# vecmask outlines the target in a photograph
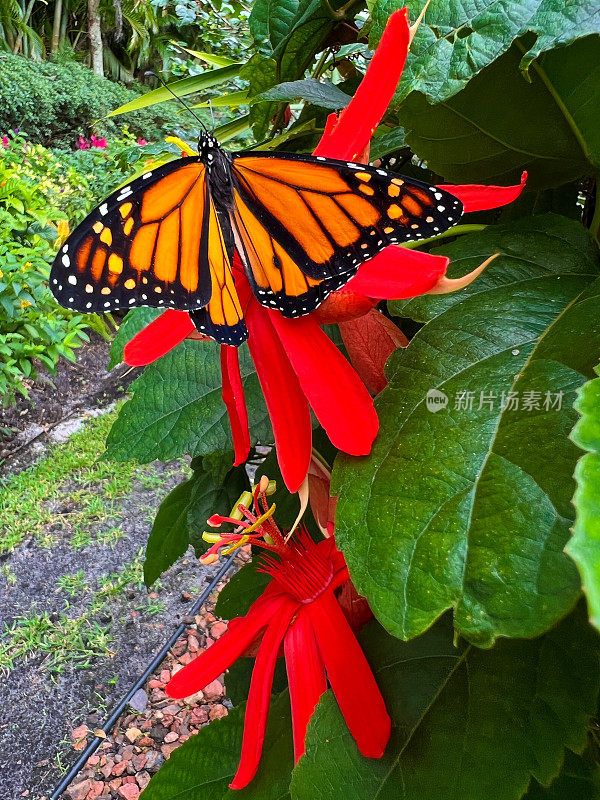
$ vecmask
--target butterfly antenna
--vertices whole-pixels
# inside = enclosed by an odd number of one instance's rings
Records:
[[[152,71],[146,71],[144,76],[150,76],[156,78],[163,87],[191,114],[200,125],[203,130],[208,133],[206,126],[196,113],[192,109],[181,97],[176,94],[160,75]],[[214,124],[214,116],[213,118],[213,126]],[[211,109],[211,116],[212,114],[212,107]]]

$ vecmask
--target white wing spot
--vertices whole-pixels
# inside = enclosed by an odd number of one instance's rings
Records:
[[[76,285],[77,283],[77,277],[73,275],[69,275],[68,278],[68,283],[72,285]]]

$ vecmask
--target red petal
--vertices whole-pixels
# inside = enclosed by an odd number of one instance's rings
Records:
[[[194,331],[195,327],[189,313],[170,309],[165,311],[137,334],[124,348],[124,361],[130,366],[143,366],[153,362],[167,353]]]
[[[332,591],[326,591],[315,601],[306,606],[312,621],[320,652],[324,662],[328,679],[349,729],[354,738],[361,753],[366,757],[379,758],[384,754],[391,731],[391,722],[382,697],[370,667]]]
[[[364,77],[349,105],[342,111],[338,123],[332,131],[326,131],[313,154],[332,158],[356,160],[361,152],[368,144],[373,132],[381,120],[394,94],[404,66],[410,42],[410,31],[408,21],[408,10],[404,8],[391,15],[378,47],[375,52]]]
[[[231,425],[235,456],[234,465],[236,466],[243,463],[247,460],[250,449],[250,437],[248,425],[248,418],[243,386],[239,365],[238,348],[226,345],[221,345],[222,393],[223,400],[227,408]]]
[[[510,203],[517,199],[524,189],[527,179],[527,172],[522,172],[520,185],[508,186],[509,187],[476,185],[443,185],[439,187],[455,196],[463,203],[464,213],[494,209]]]
[[[267,591],[260,596],[251,607],[245,617],[237,619],[237,623],[228,628],[227,632],[193,661],[173,676],[166,688],[167,694],[173,698],[184,698],[202,689],[217,677],[245,652],[248,647],[257,637],[283,602],[283,595]]]
[[[397,246],[391,245],[360,267],[357,274],[346,285],[347,290],[370,297],[381,299],[401,299],[415,297],[429,291],[446,271],[449,261],[447,257],[430,254]]]
[[[241,758],[236,774],[229,787],[233,789],[242,789],[254,778],[259,764],[263,746],[271,694],[273,676],[280,646],[291,619],[298,609],[299,603],[283,596],[263,636],[253,669],[245,716]]]
[[[306,477],[312,451],[312,429],[309,406],[289,359],[269,316],[269,312],[250,296],[246,310],[246,322],[249,333],[249,347],[257,372],[271,420],[279,465],[288,490],[293,493],[297,491]]]
[[[408,345],[408,339],[395,324],[376,309],[372,309],[368,314],[356,319],[339,323],[339,329],[351,362],[365,384],[372,393],[377,394],[387,385],[384,368],[388,358],[397,347],[404,347]]]
[[[375,305],[377,301],[355,292],[349,291],[345,286],[342,289],[332,292],[325,300],[311,315],[320,325],[324,325],[352,319],[359,317],[367,313]]]
[[[292,319],[285,318],[279,312],[269,311],[270,318],[279,336],[304,392],[319,421],[327,433],[333,445],[350,455],[364,455],[369,453],[378,429],[378,420],[371,397],[359,377],[348,362],[314,320],[308,316]]]
[[[284,649],[290,694],[295,764],[305,752],[305,740],[307,725],[321,696],[327,689],[325,670],[316,642],[309,616],[301,608],[296,619],[287,632],[284,642]]]

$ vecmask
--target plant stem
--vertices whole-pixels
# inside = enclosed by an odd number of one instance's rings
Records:
[[[590,232],[599,244],[600,242],[600,180],[596,179],[595,196],[595,207],[593,216],[589,228]]]
[[[402,246],[408,249],[415,249],[427,243],[434,242],[443,239],[481,231],[485,229],[488,225],[480,224],[465,224],[455,226],[433,237],[405,243]]]

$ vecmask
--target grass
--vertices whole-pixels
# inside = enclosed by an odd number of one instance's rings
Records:
[[[43,546],[52,547],[59,533],[65,531],[72,534],[71,544],[76,548],[87,546],[97,540],[91,530],[109,522],[117,516],[113,504],[131,492],[135,478],[146,473],[133,462],[111,463],[96,460],[103,453],[106,436],[119,411],[114,410],[89,422],[65,443],[53,446],[43,459],[0,485],[0,516],[2,523],[0,534],[0,553],[11,552],[27,535],[33,535]]]
[[[18,618],[11,626],[5,628],[0,646],[0,669],[6,673],[12,670],[17,659],[26,658],[38,653],[46,654],[44,665],[51,673],[59,673],[67,662],[81,668],[91,667],[92,659],[99,657],[110,657],[114,653],[109,649],[112,642],[109,627],[100,624],[93,618],[103,611],[128,588],[143,588],[143,547],[132,560],[119,570],[99,578],[95,592],[87,584],[83,569],[72,575],[64,575],[58,578],[58,586],[71,597],[79,596],[85,592],[91,595],[87,608],[74,618],[63,612],[60,616],[44,612]],[[149,600],[147,604],[138,608],[150,616],[160,613],[162,609],[157,601]]]
[[[179,467],[158,474],[152,466],[138,466],[135,462],[121,463],[97,461],[103,452],[106,436],[118,413],[118,409],[90,420],[66,442],[52,447],[40,461],[18,474],[0,483],[0,554],[11,552],[27,537],[33,536],[37,545],[48,548],[67,542],[72,550],[93,546],[113,547],[126,536],[120,525],[121,501],[131,493],[135,484],[161,495],[163,486]],[[5,626],[0,641],[0,670],[6,674],[12,670],[16,661],[43,654],[43,666],[56,675],[68,663],[83,668],[90,667],[98,657],[112,657],[110,627],[100,623],[108,612],[114,613],[113,605],[130,589],[143,589],[143,571],[144,549],[141,548],[134,558],[116,571],[98,577],[86,576],[84,570],[52,577],[64,604],[61,613],[32,609]],[[155,598],[138,600],[137,612],[152,616],[162,612],[162,604]],[[10,587],[16,584],[16,578],[7,563],[0,566],[0,575]]]

